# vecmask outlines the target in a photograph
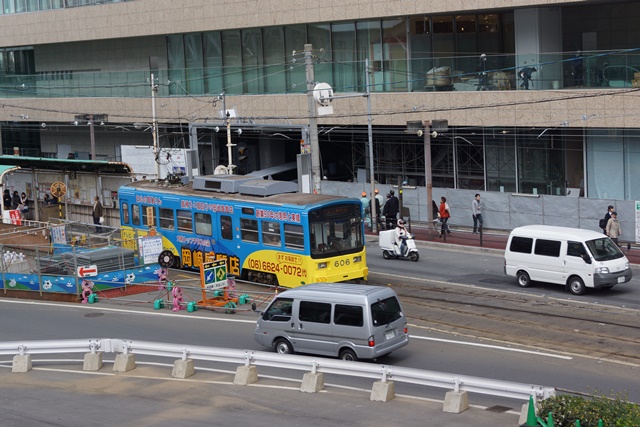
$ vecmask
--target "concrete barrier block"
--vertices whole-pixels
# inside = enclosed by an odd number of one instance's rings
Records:
[[[31,355],[16,355],[13,357],[12,372],[15,373],[24,373],[29,372],[32,368]]]
[[[469,408],[468,397],[468,393],[465,391],[458,392],[452,391],[446,392],[443,408],[443,412],[454,413],[461,413]]]
[[[181,360],[183,359],[179,359],[174,362],[172,373],[172,377],[177,378],[184,379],[193,376],[195,373],[194,361],[191,359]]]
[[[103,352],[97,352],[95,353],[85,353],[84,357],[83,368],[84,371],[97,371],[101,369],[103,365]]]
[[[373,385],[370,397],[370,401],[378,401],[387,402],[395,398],[395,386],[393,381],[376,381]]]
[[[116,355],[113,367],[113,372],[127,372],[135,368],[135,355],[130,353],[128,354],[121,353],[121,354]]]
[[[237,367],[236,374],[234,378],[234,384],[239,385],[247,385],[255,383],[258,381],[257,367],[252,365],[250,366],[243,366],[245,365]]]
[[[324,377],[323,373],[314,373],[308,372],[304,374],[304,375],[301,387],[301,391],[309,393],[315,393],[320,391],[324,389]]]

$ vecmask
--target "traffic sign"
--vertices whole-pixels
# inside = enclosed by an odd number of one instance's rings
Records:
[[[201,280],[203,288],[209,290],[224,288],[227,284],[226,260],[217,260],[216,261],[201,264]]]
[[[85,277],[94,277],[98,275],[98,270],[97,265],[91,265],[87,266],[82,266],[77,268],[77,276],[82,278]]]

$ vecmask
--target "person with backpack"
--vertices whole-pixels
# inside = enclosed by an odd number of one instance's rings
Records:
[[[607,212],[603,218],[599,220],[599,228],[601,228],[602,229],[604,234],[607,235],[606,227],[607,227],[608,222],[611,217],[611,213],[614,211],[614,207],[610,205],[609,205],[607,209]]]

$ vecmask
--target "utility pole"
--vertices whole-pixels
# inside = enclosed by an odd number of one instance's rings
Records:
[[[371,208],[370,210],[372,230],[376,233],[378,233],[377,213],[375,206],[375,185],[374,160],[372,134],[371,100],[370,91],[370,71],[368,57],[365,60],[365,80],[367,104],[368,132],[368,140],[370,179],[370,192]]]
[[[88,117],[88,122],[90,129],[90,142],[91,160],[96,160],[95,147],[95,143],[94,122],[94,118],[93,114],[89,114]]]
[[[425,163],[425,180],[427,196],[427,205],[428,207],[427,212],[428,226],[430,227],[433,223],[433,214],[432,203],[433,199],[432,194],[432,164],[430,139],[431,139],[430,121],[423,121],[424,129],[424,141]]]
[[[314,96],[314,89],[315,83],[313,59],[313,51],[312,44],[304,44],[305,63],[307,86],[307,90],[309,117],[310,145],[311,153],[312,178],[313,184],[313,192],[318,194],[321,193],[321,181],[320,156],[317,127],[316,108]]]
[[[159,155],[158,148],[157,121],[156,114],[156,96],[158,89],[158,85],[155,84],[154,73],[151,73],[151,80],[152,102],[152,126],[153,148],[154,161],[156,177],[157,180],[160,180],[160,168],[158,160]]]

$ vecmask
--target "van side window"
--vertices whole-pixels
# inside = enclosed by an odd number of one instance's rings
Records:
[[[372,304],[371,309],[373,324],[375,326],[385,325],[390,323],[395,320],[399,319],[402,315],[400,308],[400,305],[396,297],[390,297]]]
[[[285,322],[291,319],[292,311],[293,299],[287,298],[278,298],[271,304],[264,314],[263,317],[264,320],[277,321]]]
[[[559,257],[560,253],[561,242],[557,241],[541,239],[537,239],[536,241],[534,254],[538,255],[554,257]]]
[[[578,242],[568,242],[567,251],[567,255],[570,256],[581,257],[584,255],[586,255],[586,251],[582,243]]]
[[[533,244],[533,239],[529,238],[514,236],[511,241],[510,248],[510,252],[523,253],[531,253],[532,248]]]
[[[327,303],[323,303],[307,301],[301,301],[299,311],[299,320],[308,322],[329,324],[331,317],[331,304]]]
[[[363,311],[362,307],[358,306],[344,305],[336,304],[335,308],[334,317],[334,324],[339,325],[361,327],[363,326]]]

